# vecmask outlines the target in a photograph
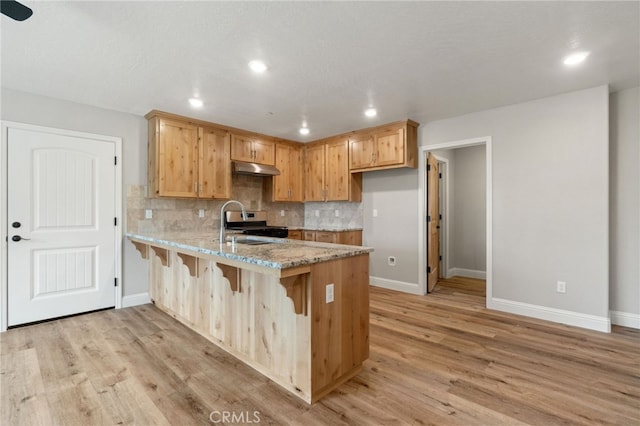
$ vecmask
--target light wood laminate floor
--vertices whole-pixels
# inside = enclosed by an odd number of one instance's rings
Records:
[[[254,424],[355,425],[439,424],[444,425],[640,425],[640,331],[615,326],[612,334],[604,334],[484,309],[484,282],[466,279],[451,279],[439,284],[430,296],[415,296],[375,288],[371,288],[371,355],[362,373],[313,406],[309,406],[150,305],[93,313],[11,330],[0,335],[1,353],[0,382],[1,424],[5,425],[214,424],[226,417],[228,425],[239,420]]]

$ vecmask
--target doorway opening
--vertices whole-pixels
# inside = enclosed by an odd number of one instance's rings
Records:
[[[490,303],[492,292],[492,200],[491,136],[450,142],[422,147],[419,159],[420,187],[419,219],[420,229],[419,237],[420,247],[420,268],[419,283],[422,295],[434,290],[439,280],[445,285],[451,284],[454,276],[463,277],[466,284],[476,287],[484,282],[484,292],[486,296],[486,306]],[[461,166],[456,170],[456,163]],[[432,172],[435,166],[437,173]],[[458,185],[454,184],[458,178]]]

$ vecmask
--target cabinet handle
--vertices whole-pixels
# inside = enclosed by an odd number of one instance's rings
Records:
[[[194,193],[198,193],[198,183],[196,182],[194,182]]]

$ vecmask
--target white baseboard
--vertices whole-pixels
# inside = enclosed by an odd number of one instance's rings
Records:
[[[610,315],[612,324],[631,328],[640,329],[640,314],[636,314],[618,311],[610,311]]]
[[[531,317],[593,330],[607,333],[611,333],[611,321],[608,317],[603,317],[536,305],[502,299],[494,298],[490,300],[487,298],[487,308]]]
[[[383,288],[399,291],[412,294],[420,295],[424,294],[420,290],[418,283],[412,283],[399,281],[376,277],[370,276],[370,285]]]
[[[139,305],[146,304],[151,302],[150,296],[148,292],[140,293],[127,296],[124,296],[122,300],[122,307],[125,308]]]
[[[455,268],[449,268],[447,272],[447,278],[455,276],[459,276],[478,279],[486,279],[486,271],[475,270],[453,267]]]

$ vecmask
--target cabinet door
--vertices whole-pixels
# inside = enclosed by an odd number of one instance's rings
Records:
[[[358,230],[348,231],[340,232],[338,236],[338,243],[341,244],[360,246],[362,245],[362,231]]]
[[[157,138],[158,168],[158,195],[169,197],[197,197],[197,191],[198,132],[197,126],[182,122],[164,119],[160,119],[159,126],[159,133]]]
[[[314,231],[303,231],[303,239],[306,241],[315,241],[316,237],[316,232]]]
[[[252,138],[236,135],[231,135],[231,159],[237,161],[254,162],[253,143]]]
[[[231,193],[230,140],[230,135],[228,131],[211,128],[207,128],[199,127],[199,162],[198,185],[199,189],[198,196],[201,198],[231,198]]]
[[[348,139],[336,142],[331,142],[327,144],[326,155],[326,186],[327,194],[325,199],[328,201],[349,201],[349,188],[351,176],[349,171],[348,154]]]
[[[376,148],[375,161],[375,166],[385,166],[405,163],[404,162],[405,155],[404,154],[405,145],[404,136],[404,128],[392,129],[383,131],[375,134],[375,144]]]
[[[253,141],[253,161],[260,164],[275,165],[275,144],[272,142],[257,139]]]
[[[288,233],[288,239],[302,240],[303,238],[303,236],[302,231],[298,230],[289,230]]]
[[[368,135],[360,135],[349,137],[349,168],[352,170],[366,168],[373,166],[375,158],[375,146],[373,136],[366,134]]]
[[[315,234],[315,242],[333,243],[337,243],[338,237],[336,232],[320,231],[316,231]]]
[[[306,147],[305,158],[305,201],[325,201],[325,145],[323,144]]]
[[[304,184],[303,153],[301,147],[293,147],[289,154],[289,170],[290,176],[289,183],[291,192],[290,201],[296,202],[300,202],[304,201]]]
[[[280,170],[281,174],[277,176],[273,177],[273,201],[290,201],[291,178],[290,155],[292,148],[288,145],[277,144],[275,150],[276,151],[275,156],[276,167]]]

